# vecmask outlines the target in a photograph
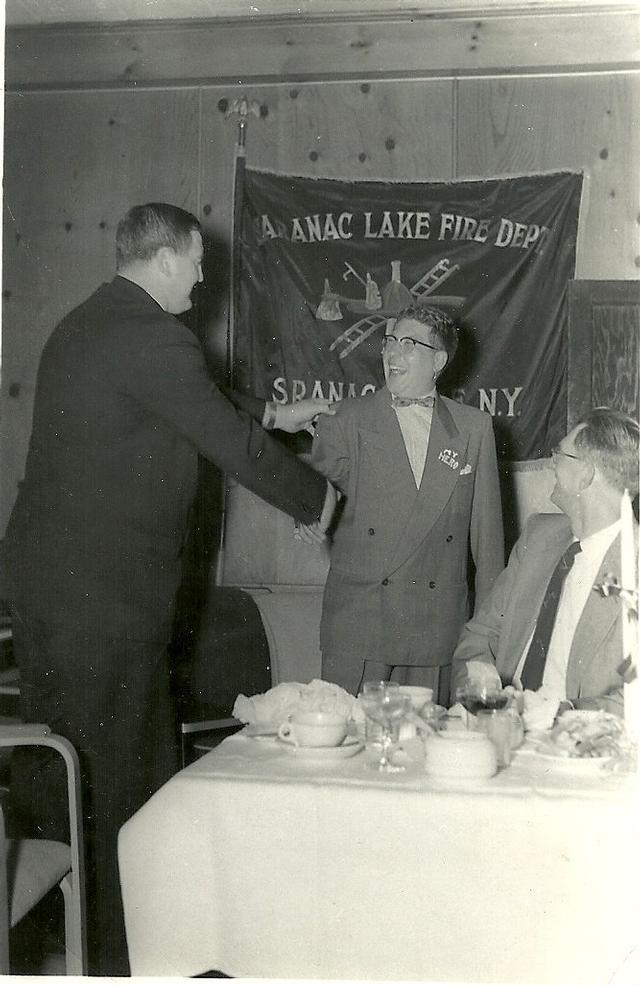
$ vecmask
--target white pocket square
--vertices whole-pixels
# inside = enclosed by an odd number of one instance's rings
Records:
[[[461,470],[460,472],[460,476],[471,474],[472,470],[471,466],[468,462]]]

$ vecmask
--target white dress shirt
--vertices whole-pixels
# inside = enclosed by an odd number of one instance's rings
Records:
[[[569,654],[577,626],[605,555],[620,529],[620,520],[580,541],[581,550],[576,556],[572,567],[566,577],[561,593],[545,666],[542,685],[539,692],[559,702],[566,700],[566,675]],[[521,687],[521,674],[533,636],[532,632],[514,674],[514,685]]]
[[[431,427],[433,409],[415,404],[405,407],[394,407],[402,434],[407,454],[417,488],[420,487],[426,459]],[[436,396],[435,391],[424,396]]]

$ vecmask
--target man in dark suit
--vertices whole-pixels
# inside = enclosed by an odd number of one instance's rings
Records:
[[[503,531],[495,447],[491,418],[486,414],[438,395],[435,382],[457,349],[457,329],[449,317],[435,307],[415,304],[400,313],[383,340],[383,358],[386,386],[371,395],[342,402],[335,416],[318,422],[311,463],[341,489],[346,502],[333,541],[321,623],[323,677],[356,694],[363,679],[399,679],[402,683],[430,686],[441,699],[448,695],[451,655],[468,611],[467,567],[470,552],[475,565],[476,600],[483,600],[504,565]]]
[[[549,727],[557,713],[568,708],[602,709],[623,714],[622,602],[597,590],[611,572],[621,579],[621,500],[625,487],[633,497],[638,491],[639,424],[626,415],[604,407],[592,411],[563,439],[553,453],[555,484],[551,497],[562,512],[530,516],[505,569],[489,595],[464,628],[454,655],[452,693],[469,678],[525,688],[525,726]]]
[[[327,405],[315,401],[288,408],[235,394],[232,404],[210,380],[199,342],[174,316],[191,308],[190,293],[202,277],[203,243],[198,219],[176,207],[156,203],[133,208],[119,224],[116,236],[117,275],[61,321],[44,347],[38,374],[32,432],[25,473],[6,534],[4,575],[13,612],[14,646],[22,678],[21,711],[26,720],[45,722],[75,745],[81,759],[87,856],[90,964],[93,974],[126,974],[128,967],[118,883],[116,848],[118,828],[177,769],[177,745],[170,705],[167,648],[181,573],[181,555],[195,492],[198,454],[203,455],[268,502],[301,521],[325,528],[336,498],[325,480],[269,436],[263,427],[298,430]],[[41,802],[47,817],[65,784],[49,761],[18,770],[14,794],[28,813]]]

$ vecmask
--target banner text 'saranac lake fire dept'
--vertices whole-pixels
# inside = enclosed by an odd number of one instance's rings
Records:
[[[441,307],[453,316],[460,328],[459,352],[439,382],[440,392],[493,414],[499,457],[516,462],[544,457],[564,433],[566,422],[566,284],[573,277],[582,175],[567,172],[502,179],[448,183],[413,183],[353,182],[285,176],[246,169],[237,245],[238,279],[234,365],[236,387],[284,403],[307,397],[342,399],[368,393],[384,384],[380,345],[388,324],[405,305],[418,301]]]

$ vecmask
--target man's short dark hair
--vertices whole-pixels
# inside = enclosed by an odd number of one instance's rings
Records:
[[[116,233],[116,268],[121,269],[136,261],[149,261],[162,247],[168,247],[180,254],[188,251],[192,241],[191,235],[193,231],[201,232],[200,223],[194,215],[178,207],[164,203],[150,203],[132,207],[125,217],[119,222]]]
[[[626,487],[631,496],[637,495],[640,481],[639,468],[640,429],[638,422],[626,414],[606,407],[599,407],[590,412],[580,423],[582,427],[576,435],[574,442],[575,447],[592,465],[597,466],[610,484],[622,493]]]
[[[458,343],[458,329],[450,316],[440,309],[433,305],[415,303],[406,307],[397,315],[396,324],[401,319],[412,319],[429,328],[433,339],[447,354],[449,364],[457,351]]]

